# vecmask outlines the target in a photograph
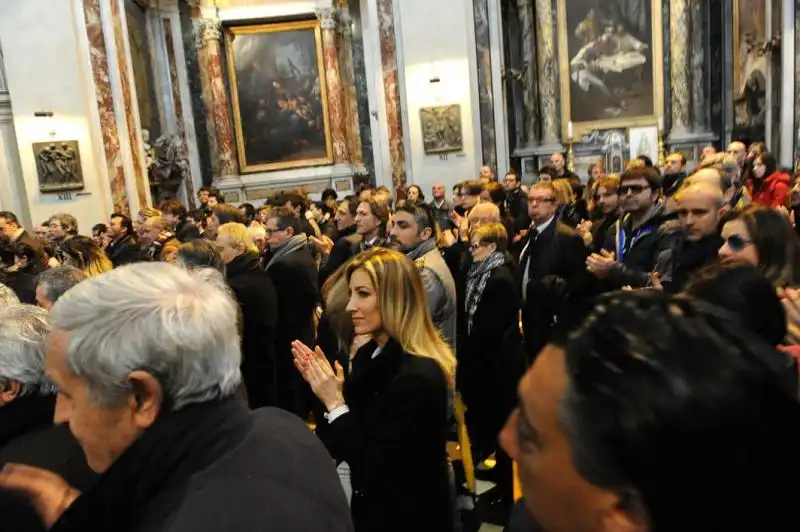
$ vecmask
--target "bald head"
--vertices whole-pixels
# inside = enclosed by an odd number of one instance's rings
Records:
[[[720,219],[721,209],[724,203],[724,196],[717,185],[706,183],[694,183],[685,187],[674,197],[677,205],[676,211],[680,222],[685,232],[685,236],[688,241],[698,241],[717,232]]]
[[[500,223],[500,212],[498,206],[490,202],[478,203],[470,212],[468,219],[470,228],[473,228],[490,223]]]
[[[708,168],[702,168],[690,176],[686,181],[688,186],[705,184],[704,185],[717,188],[722,194],[723,190],[722,176],[720,171],[715,168],[712,167]]]
[[[727,150],[727,154],[735,158],[739,165],[743,164],[746,156],[746,148],[745,144],[741,142],[735,141],[729,145]]]

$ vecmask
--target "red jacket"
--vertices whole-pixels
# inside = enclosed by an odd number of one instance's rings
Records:
[[[789,175],[781,171],[777,171],[766,178],[758,191],[754,193],[753,184],[749,183],[748,188],[752,196],[752,203],[762,205],[771,208],[785,206],[790,192],[791,184],[791,179]]]

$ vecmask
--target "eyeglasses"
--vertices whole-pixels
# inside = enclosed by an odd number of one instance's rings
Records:
[[[724,239],[730,249],[735,253],[740,252],[753,243],[752,241],[746,239],[739,235],[732,235]]]
[[[556,200],[555,199],[554,197],[543,198],[533,197],[529,197],[528,201],[532,204],[543,203],[552,203]]]
[[[619,189],[619,194],[623,196],[627,195],[629,193],[636,195],[641,193],[652,188],[648,185],[621,185]]]
[[[484,246],[484,244],[482,243],[472,243],[470,244],[470,248],[473,252],[474,251]]]

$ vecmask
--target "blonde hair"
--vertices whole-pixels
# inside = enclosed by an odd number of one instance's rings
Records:
[[[498,252],[502,252],[506,251],[508,243],[508,234],[503,224],[499,223],[489,223],[491,224],[482,225],[471,229],[469,233],[469,238],[471,242],[476,237],[480,244],[495,244]]]
[[[439,334],[432,321],[426,300],[426,296],[417,267],[408,257],[399,252],[383,248],[377,248],[361,253],[345,266],[345,274],[348,284],[355,271],[364,271],[370,279],[378,297],[382,326],[389,336],[400,343],[404,351],[413,355],[430,358],[439,364],[451,385],[454,381],[456,360],[451,349]]]
[[[639,159],[634,159],[629,161],[628,161],[625,166],[625,170],[628,170],[636,168],[645,168],[646,166],[645,162],[643,160]]]
[[[138,212],[138,216],[146,220],[157,217],[162,217],[162,212],[156,209],[148,207],[145,207]]]
[[[552,181],[552,183],[557,200],[560,205],[569,205],[575,201],[575,195],[570,182],[566,179],[561,178]]]
[[[258,253],[259,251],[257,247],[249,235],[246,227],[240,223],[233,222],[224,224],[218,228],[217,235],[218,237],[222,237],[233,247],[243,247],[246,252]]]

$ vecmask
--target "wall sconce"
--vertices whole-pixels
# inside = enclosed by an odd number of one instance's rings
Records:
[[[36,111],[35,113],[34,111],[34,116],[38,118],[52,118],[55,114],[51,111]],[[56,136],[56,131],[52,129],[49,133],[50,137],[52,138]]]
[[[429,80],[429,83],[433,84],[442,82],[441,81],[441,79],[437,76],[432,78]]]

